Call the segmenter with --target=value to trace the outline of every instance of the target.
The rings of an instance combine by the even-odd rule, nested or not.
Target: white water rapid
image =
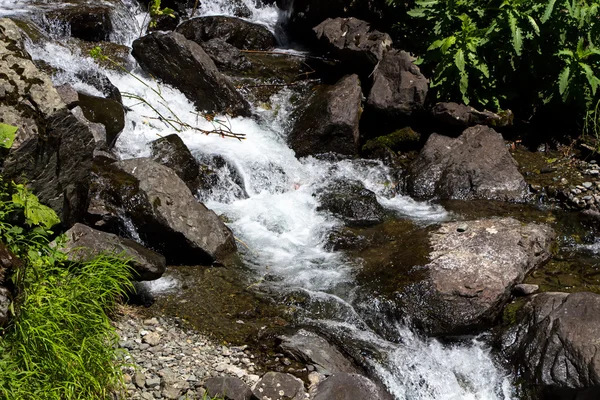
[[[235,234],[248,247],[239,246],[249,266],[254,268],[258,277],[268,274],[276,276],[278,290],[302,290],[315,304],[321,301],[333,304],[339,313],[324,320],[307,314],[307,322],[324,327],[345,341],[367,345],[382,357],[366,357],[367,366],[398,400],[509,400],[515,398],[510,377],[499,367],[486,344],[476,340],[450,345],[421,337],[403,325],[395,325],[396,337],[385,340],[369,328],[359,312],[353,308],[343,288],[352,287],[357,266],[340,253],[325,250],[326,233],[341,222],[330,215],[317,211],[318,203],[314,195],[335,179],[357,179],[375,193],[383,206],[400,216],[426,224],[450,218],[443,208],[393,193],[391,172],[380,162],[360,160],[331,161],[312,158],[298,160],[286,143],[286,133],[291,111],[291,91],[284,89],[272,98],[272,108],[254,108],[255,118],[236,118],[229,121],[232,131],[246,134],[246,140],[241,141],[189,131],[179,134],[195,156],[205,158],[211,155],[221,155],[241,178],[242,184],[238,184],[227,167],[221,169],[222,185],[202,199],[208,207],[227,217],[228,224]],[[78,72],[99,69],[124,93],[133,93],[145,99],[158,109],[167,112],[160,99],[149,87],[156,87],[156,82],[144,79],[145,85],[128,75],[98,68],[94,60],[58,42],[51,44],[28,44],[32,57],[46,62],[61,71],[54,78],[56,84],[70,83],[77,89],[98,95],[98,91],[76,78]],[[133,100],[123,99],[131,111],[127,113],[126,127],[116,145],[122,159],[149,155],[149,142],[174,132],[160,122],[152,119],[153,113],[148,107]],[[196,115],[193,105],[177,90],[160,84],[163,97],[185,122],[211,130],[211,124]],[[116,40],[127,45],[139,34],[139,27],[145,16],[131,3],[122,9]],[[274,29],[280,14],[274,6],[257,7],[254,0],[242,0],[252,12],[251,20]],[[202,0],[201,15],[229,14],[230,2],[223,0]],[[0,0],[0,7],[8,14],[11,8],[17,12],[31,12],[33,2]],[[156,287],[168,288],[173,282],[159,280]]]

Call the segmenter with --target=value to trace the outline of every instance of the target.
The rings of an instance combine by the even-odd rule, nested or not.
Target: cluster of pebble
[[[582,209],[585,208],[597,209],[600,204],[600,180],[598,180],[600,173],[600,167],[595,159],[589,162],[581,161],[578,162],[578,168],[583,176],[583,179],[588,178],[590,179],[571,187],[569,192],[566,195],[568,199],[568,203]]]
[[[159,399],[187,400],[204,398],[205,391],[202,385],[208,378],[220,376],[236,376],[251,386],[258,381],[259,377],[256,373],[255,357],[244,347],[229,347],[216,344],[208,338],[190,329],[179,319],[161,318],[143,319],[137,316],[127,315],[115,323],[120,337],[120,347],[129,351],[126,360],[130,366],[124,368],[127,394],[125,398],[146,400]]]

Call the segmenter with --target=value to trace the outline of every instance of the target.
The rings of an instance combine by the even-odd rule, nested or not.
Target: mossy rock
[[[409,127],[404,127],[393,132],[387,135],[377,137],[366,142],[366,143],[362,148],[362,152],[369,153],[375,152],[381,149],[389,149],[395,152],[404,151],[409,151],[414,150],[418,147],[421,140],[421,135]]]

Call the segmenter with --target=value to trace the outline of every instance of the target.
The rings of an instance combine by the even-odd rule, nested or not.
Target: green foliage
[[[175,13],[173,9],[166,7],[161,9],[161,0],[152,0],[149,7],[149,12],[151,19],[149,26],[153,28],[157,26],[157,18],[164,16],[167,16],[172,18],[176,18]]]
[[[427,22],[423,31],[429,46],[421,60],[423,68],[433,70],[432,87],[438,101],[461,100],[465,103],[495,109],[514,107],[532,112],[546,106],[573,110],[572,117],[583,118],[598,100],[598,87],[600,83],[600,51],[594,42],[600,34],[600,8],[598,0],[418,0],[408,13],[413,19]],[[388,0],[388,4],[400,4],[401,0]]]
[[[5,124],[0,122],[0,147],[10,149],[14,141],[15,135],[18,129],[17,127],[10,125]]]
[[[0,397],[9,400],[31,400],[110,399],[111,393],[123,386],[120,366],[123,362],[116,349],[118,338],[105,312],[113,309],[118,299],[131,285],[131,271],[125,260],[114,257],[101,256],[87,263],[67,263],[65,255],[49,245],[53,233],[47,229],[58,221],[56,215],[22,186],[0,180],[0,240],[23,261],[23,265],[13,272],[12,278],[18,293],[12,304],[13,318],[0,339]]]

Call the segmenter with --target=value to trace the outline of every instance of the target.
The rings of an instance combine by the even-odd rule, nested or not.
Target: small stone
[[[462,223],[457,226],[457,232],[461,232],[459,233],[465,232],[468,228],[468,224],[464,223]]]
[[[146,380],[145,384],[147,388],[154,388],[159,387],[161,382],[160,378],[149,378],[151,379],[146,379]]]
[[[160,342],[160,335],[156,332],[150,332],[143,337],[143,342],[148,344],[151,346],[155,346],[159,344]]]
[[[586,195],[588,196],[584,196],[583,199],[583,200],[588,201],[593,199],[594,198],[590,195]]]
[[[589,182],[584,182],[582,185],[584,188],[589,189],[593,186],[593,183],[588,181]]]
[[[513,294],[517,296],[525,296],[533,294],[539,290],[539,286],[534,284],[517,284],[513,289]]]
[[[591,159],[590,164],[597,164],[597,161],[596,160],[592,160]]]
[[[144,388],[146,383],[146,377],[143,373],[138,371],[138,372],[135,373],[133,380],[134,384],[139,388]]]
[[[143,325],[152,326],[160,325],[158,319],[154,317],[154,318],[147,319],[143,321]]]
[[[589,173],[591,175],[596,176],[600,174],[600,171],[595,169],[594,170],[590,170]]]

